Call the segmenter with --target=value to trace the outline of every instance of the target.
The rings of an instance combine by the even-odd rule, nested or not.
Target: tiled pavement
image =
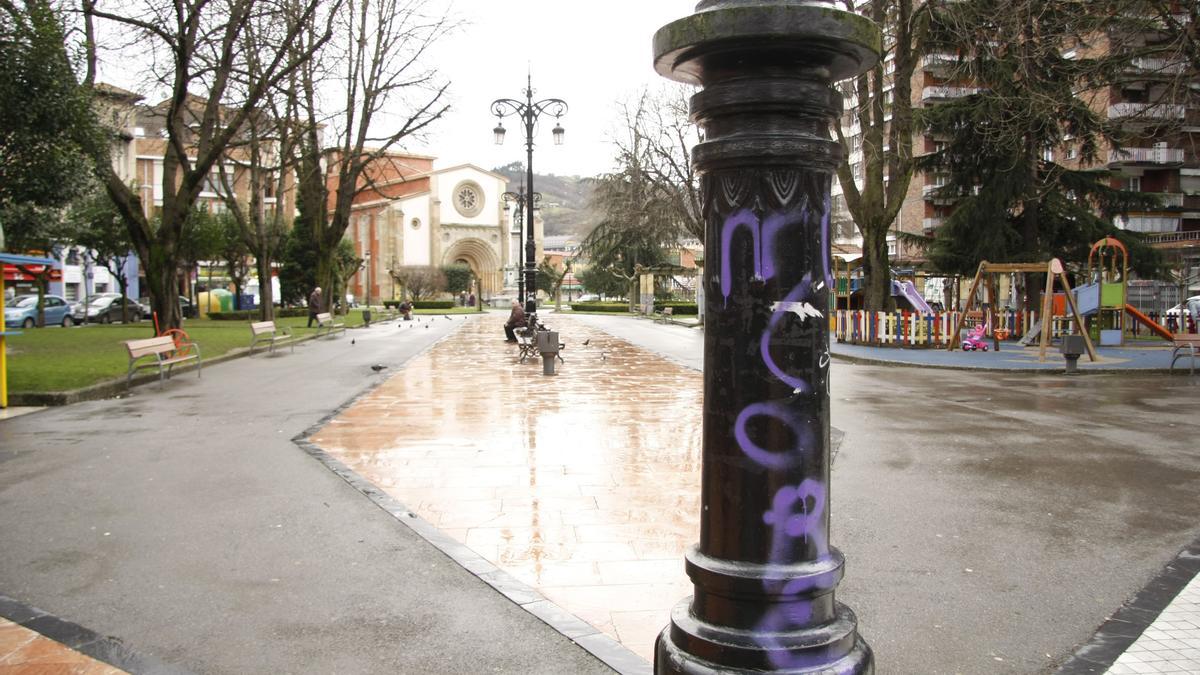
[[[558,368],[563,377],[543,377],[540,361],[514,367],[516,348],[503,342],[497,316],[470,323],[338,416],[309,440],[504,571],[649,660],[656,634],[666,625],[670,608],[692,591],[680,560],[698,531],[699,427],[694,418],[700,407],[700,374],[590,327],[571,322],[571,341]],[[470,366],[471,379],[440,376]]]

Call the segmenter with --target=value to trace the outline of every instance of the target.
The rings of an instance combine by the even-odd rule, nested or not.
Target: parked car
[[[106,293],[97,296],[93,296],[86,310],[86,321],[96,323],[108,323],[125,320],[127,310],[129,322],[140,322],[142,318],[142,312],[140,306],[133,300],[125,299],[119,294]],[[127,308],[123,309],[123,302],[127,304]]]
[[[194,318],[198,315],[190,299],[185,296],[179,296],[181,315],[185,318]],[[153,306],[150,297],[142,297],[137,300],[138,305],[144,317],[150,317],[153,313]]]
[[[1167,316],[1178,316],[1182,313],[1187,313],[1188,309],[1188,303],[1194,301],[1200,301],[1200,296],[1191,296],[1183,301],[1183,302],[1165,311]],[[1193,317],[1193,319],[1200,320],[1200,317]]]
[[[17,295],[5,304],[4,319],[5,326],[9,328],[32,328],[36,325],[38,298],[37,294]],[[56,325],[71,326],[75,322],[71,312],[71,305],[61,296],[46,294],[44,298],[44,317],[45,325]]]

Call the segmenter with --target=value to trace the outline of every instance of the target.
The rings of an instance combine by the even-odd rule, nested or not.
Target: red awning
[[[5,282],[15,282],[19,281],[32,282],[36,280],[34,275],[42,274],[47,266],[39,265],[18,266],[5,264],[4,267],[4,278]],[[50,277],[51,281],[62,281],[62,270],[58,268],[52,268]],[[25,270],[29,270],[32,274],[26,272]]]

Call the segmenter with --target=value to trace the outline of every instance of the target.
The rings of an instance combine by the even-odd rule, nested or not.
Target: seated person
[[[412,304],[407,301],[400,304],[399,309],[402,314],[404,320],[409,322],[412,318]]]
[[[525,313],[518,301],[514,299],[512,302],[512,307],[509,318],[505,325],[506,341],[511,342],[516,342],[515,329],[526,326],[526,320]]]

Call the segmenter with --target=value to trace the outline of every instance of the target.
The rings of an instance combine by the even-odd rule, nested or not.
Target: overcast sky
[[[498,98],[523,98],[527,68],[532,71],[535,98],[562,98],[570,109],[561,122],[567,133],[564,146],[554,146],[550,132],[554,125],[552,117],[542,124],[535,138],[534,169],[540,173],[587,176],[610,170],[614,153],[610,141],[614,132],[617,100],[664,81],[652,68],[651,38],[658,27],[694,12],[696,0],[588,0],[584,1],[514,0],[499,3],[489,0],[456,0],[453,9],[467,24],[439,48],[437,66],[451,82],[453,107],[448,117],[438,122],[426,145],[409,144],[408,149],[437,156],[439,167],[469,162],[487,169],[525,159],[523,132],[515,118],[506,118],[507,137],[503,146],[495,146],[492,131],[497,121],[490,113],[490,102]]]

